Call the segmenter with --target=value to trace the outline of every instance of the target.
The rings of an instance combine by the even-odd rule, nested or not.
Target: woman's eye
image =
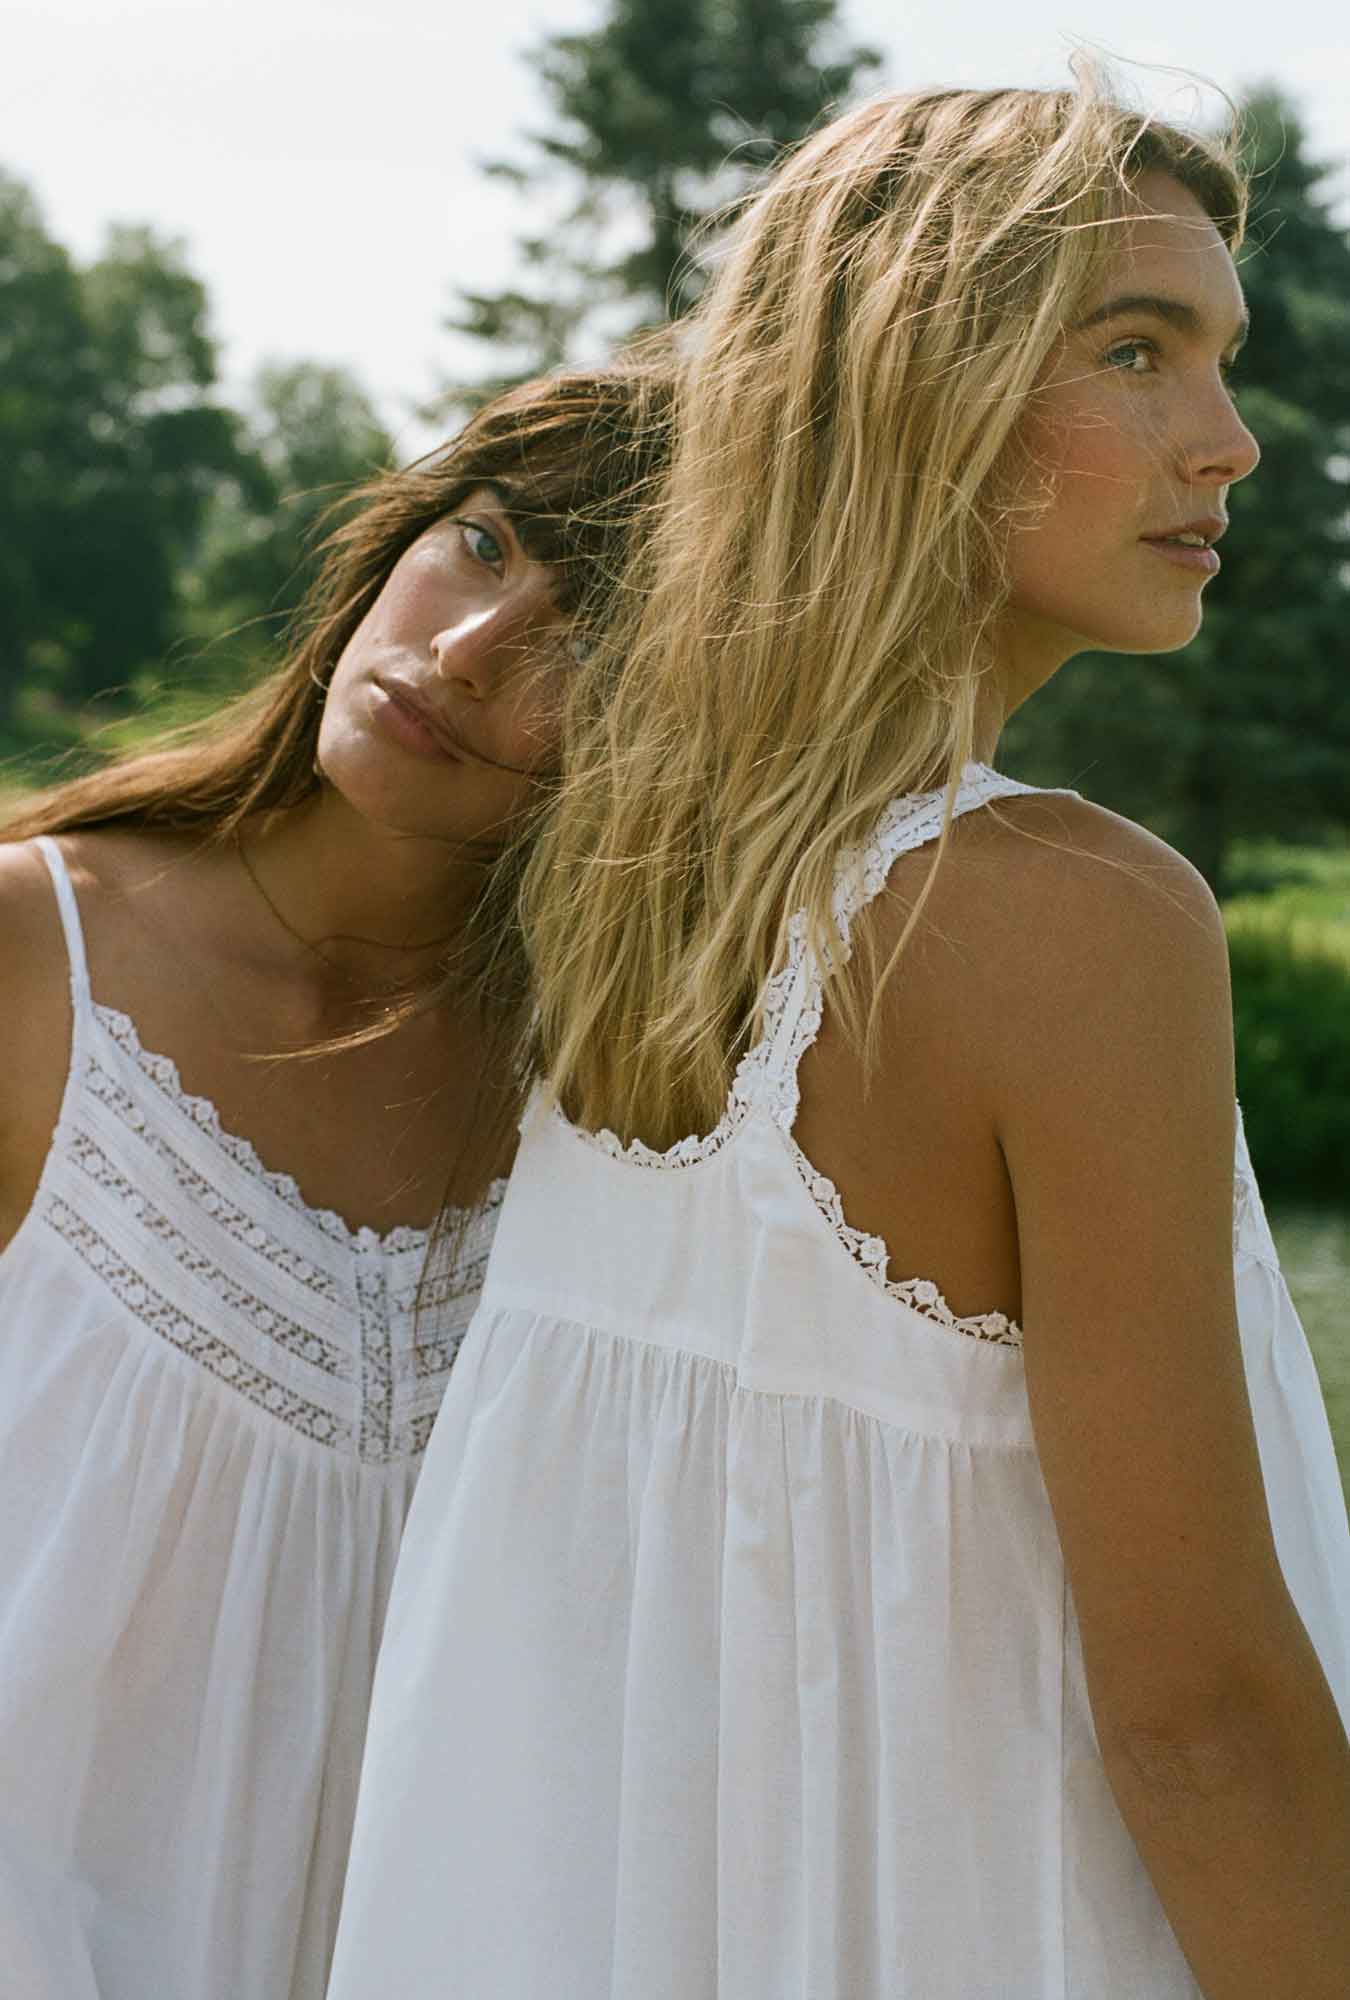
[[[1105,357],[1108,366],[1121,372],[1141,375],[1153,372],[1155,352],[1152,342],[1134,340],[1119,343],[1108,351]]]
[[[498,569],[505,562],[505,551],[498,539],[482,525],[466,518],[454,517],[455,525],[460,529],[467,547],[475,559]]]

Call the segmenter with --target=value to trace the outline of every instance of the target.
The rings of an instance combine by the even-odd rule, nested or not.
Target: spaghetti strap
[[[71,998],[77,1019],[90,1003],[91,995],[84,938],[77,902],[65,860],[57,844],[50,836],[38,835],[34,843],[42,854],[52,880],[62,924],[69,961]]]
[[[766,990],[763,1006],[764,1032],[746,1067],[758,1070],[774,1118],[786,1133],[792,1131],[798,1104],[797,1070],[822,1025],[823,972],[807,942],[805,915],[799,911],[790,921],[788,958]],[[942,831],[946,793],[938,791],[898,796],[885,808],[866,843],[842,852],[836,870],[833,912],[845,962],[850,957],[852,924],[884,886],[891,868],[901,853],[930,842]],[[953,820],[993,800],[1046,790],[1008,777],[980,764],[967,764],[952,807]],[[1064,788],[1053,788],[1059,794],[1081,796]]]

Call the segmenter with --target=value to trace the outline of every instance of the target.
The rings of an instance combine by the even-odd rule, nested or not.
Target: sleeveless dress
[[[1075,1616],[1030,1427],[1019,1329],[998,1313],[956,1319],[931,1281],[890,1277],[883,1244],[849,1227],[836,1192],[793,1142],[797,1068],[821,1021],[821,985],[796,921],[787,961],[767,990],[762,1041],[743,1059],[718,1128],[661,1154],[576,1130],[538,1096],[528,1111],[480,1303],[438,1420],[403,1546],[379,1669],[330,2000],[918,2000],[1192,2000],[1198,1992],[1111,1794],[1095,1743]],[[1284,1285],[1240,1131],[1235,1162],[1234,1252],[1243,1344],[1275,1532],[1290,1586],[1345,1715],[1350,1716],[1350,1535],[1317,1374]],[[846,923],[882,885],[893,858],[939,833],[941,794],[897,800],[864,850],[844,858],[836,907]],[[1034,789],[968,765],[956,810]]]
[[[469,1230],[463,1259],[414,1311],[428,1233],[401,1227],[382,1237],[307,1206],[290,1178],[268,1171],[204,1100],[184,1094],[172,1062],[143,1048],[130,1018],[92,1001],[77,905],[58,847],[42,839],[69,947],[74,1026],[69,1074],[59,1121],[31,1210],[0,1258],[0,1981],[5,2000],[318,2000],[325,1986],[350,1832],[372,1673],[400,1536],[426,1437],[479,1289],[500,1189]]]

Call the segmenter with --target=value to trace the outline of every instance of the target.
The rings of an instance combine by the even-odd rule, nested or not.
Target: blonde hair
[[[536,1002],[534,1059],[571,1118],[661,1147],[712,1126],[723,1110],[732,1063],[754,1034],[759,995],[783,954],[788,917],[804,909],[812,946],[829,966],[836,862],[898,793],[945,787],[944,825],[923,890],[874,992],[865,1028],[870,1049],[878,996],[919,918],[948,843],[952,802],[973,748],[986,636],[1006,597],[1003,551],[1020,473],[1016,422],[1066,323],[1093,286],[1138,173],[1158,168],[1192,191],[1231,248],[1240,242],[1246,199],[1232,150],[1121,108],[1085,75],[1076,90],[947,91],[876,99],[841,117],[791,154],[751,203],[692,325],[677,394],[675,455],[610,633],[577,686],[567,731],[566,783],[523,878],[522,909]],[[838,994],[849,1033],[863,1036],[856,980]]]

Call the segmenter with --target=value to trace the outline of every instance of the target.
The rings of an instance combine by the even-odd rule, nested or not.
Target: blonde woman
[[[1226,380],[1243,335],[1240,180],[1221,152],[1082,89],[891,96],[845,116],[790,157],[753,204],[697,318],[669,482],[639,562],[640,600],[580,687],[567,784],[524,886],[542,1065],[486,1280],[413,1508],[380,1669],[331,1998],[595,2000],[1341,2000],[1350,1987],[1350,1536],[1316,1375],[1281,1277],[1235,1114],[1225,934],[1204,881],[1161,841],[1070,792],[1033,792],[992,768],[1003,719],[1084,646],[1168,654],[1195,634],[1231,489],[1258,461]]]
[[[599,375],[541,381],[488,406],[441,454],[376,482],[333,543],[290,661],[223,718],[19,808],[0,848],[0,1011],[7,1037],[0,1143],[0,1983],[7,2000],[318,2000],[327,1979],[372,1672],[399,1535],[429,1428],[478,1289],[514,1133],[520,948],[509,918],[514,845],[556,767],[559,701],[578,641],[601,610],[647,461],[659,450],[658,377]],[[258,1060],[319,1043],[329,1052],[302,1062]]]

